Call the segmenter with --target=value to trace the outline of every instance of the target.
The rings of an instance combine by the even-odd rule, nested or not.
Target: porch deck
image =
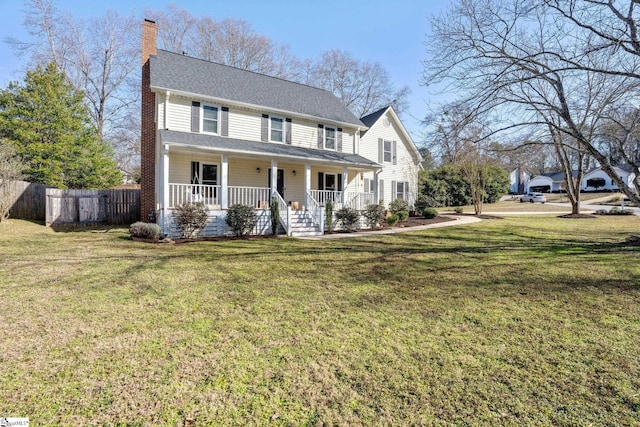
[[[216,185],[169,183],[168,208],[173,209],[186,202],[204,202],[211,208],[222,209],[222,186]],[[344,200],[342,191],[318,190],[310,190],[306,200],[289,201],[289,203],[297,204],[299,209],[305,210],[310,206],[325,206],[328,201],[332,202],[336,210],[346,205],[357,210],[365,209],[367,205],[374,203],[374,193],[344,192]],[[271,188],[265,187],[227,186],[227,206],[238,204],[253,206],[258,209],[268,209],[271,201]]]

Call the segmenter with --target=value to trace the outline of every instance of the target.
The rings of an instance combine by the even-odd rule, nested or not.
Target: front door
[[[278,169],[277,172],[277,183],[276,187],[277,191],[283,199],[284,200],[286,200],[285,197],[284,169]],[[268,187],[272,189],[271,177],[271,173],[269,173],[268,176]]]
[[[210,186],[217,186],[217,165],[213,164],[202,164],[202,173],[201,175],[202,179],[200,184]],[[215,201],[217,197],[217,191],[216,187],[203,187],[203,195],[208,203],[217,203]]]

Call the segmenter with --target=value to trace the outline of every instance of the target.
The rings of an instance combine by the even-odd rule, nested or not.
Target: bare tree
[[[602,73],[640,78],[640,71],[637,59],[640,54],[640,35],[638,26],[640,21],[640,2],[632,0],[543,0],[544,4],[572,23],[577,28],[581,30],[581,36],[579,47],[575,52],[579,55],[562,57],[568,66]],[[582,62],[582,58],[596,52],[603,51],[618,58],[613,67],[610,62],[607,67],[602,67],[592,64],[587,65]]]
[[[111,144],[116,152],[123,158],[136,157],[129,149],[137,141],[138,137],[130,134],[131,140],[122,141],[121,126],[133,115],[137,115],[138,90],[134,89],[139,69],[137,20],[133,15],[124,16],[115,11],[109,10],[104,15],[84,21],[56,9],[53,0],[32,0],[27,3],[24,24],[33,40],[27,41],[8,39],[7,41],[19,55],[29,55],[31,65],[41,65],[53,62],[64,72],[74,86],[84,92],[90,116],[97,130],[100,139]]]
[[[586,155],[594,158],[623,191],[635,201],[640,201],[634,191],[625,184],[615,172],[606,153],[599,150],[593,129],[605,119],[609,111],[631,104],[638,91],[638,79],[622,73],[597,73],[596,69],[614,69],[619,65],[619,58],[601,50],[585,51],[583,42],[594,37],[545,4],[531,0],[456,0],[447,15],[432,19],[435,43],[429,47],[431,57],[425,65],[425,82],[449,82],[464,94],[473,114],[489,118],[492,127],[480,139],[486,138],[498,132],[507,134],[523,130],[538,138],[549,132],[549,126],[564,137],[560,140],[576,142],[575,148]],[[580,67],[568,59],[579,57]],[[602,80],[595,76],[606,76]]]
[[[174,4],[170,4],[165,10],[145,10],[145,16],[158,22],[158,35],[160,47],[173,52],[184,53],[203,59],[238,68],[282,78],[291,79],[298,77],[299,61],[291,54],[288,46],[278,44],[267,37],[257,33],[248,22],[240,19],[229,19],[217,20],[208,16],[198,18]]]
[[[146,17],[159,23],[158,30],[158,40],[161,47],[166,50],[180,53],[185,52],[189,53],[188,49],[191,47],[189,38],[191,33],[195,28],[198,20],[185,9],[181,9],[175,4],[168,4],[165,10],[158,10],[146,9],[144,13]]]
[[[451,103],[443,106],[439,113],[426,118],[422,123],[430,128],[430,132],[426,133],[426,143],[432,153],[443,163],[457,164],[463,157],[473,142],[483,134],[482,125],[474,121],[477,117],[473,116],[472,111],[462,104],[458,103]]]
[[[361,62],[348,52],[339,50],[330,50],[322,53],[321,58],[312,64],[308,83],[325,89],[335,94],[349,108],[357,115],[362,116],[373,112],[385,106],[392,105],[397,112],[401,112],[406,109],[407,98],[409,93],[408,87],[396,89],[393,85],[387,71],[380,63],[372,62]]]

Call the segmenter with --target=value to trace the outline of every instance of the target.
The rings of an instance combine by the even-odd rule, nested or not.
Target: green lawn
[[[635,425],[640,423],[640,247],[619,244],[640,229],[640,217],[603,217],[581,221],[537,216],[485,221],[477,224],[390,235],[320,241],[261,239],[159,246],[129,241],[126,231],[56,233],[38,224],[14,220],[0,225],[0,298],[2,305],[0,367],[0,416],[29,417],[32,425],[182,425],[185,418],[195,418],[196,425]]]

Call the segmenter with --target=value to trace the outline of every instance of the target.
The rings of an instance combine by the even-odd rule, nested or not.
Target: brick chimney
[[[141,115],[141,221],[148,222],[151,211],[155,212],[156,208],[156,140],[157,131],[155,121],[155,95],[150,89],[150,68],[149,57],[157,54],[157,24],[153,21],[145,19],[142,26],[142,56]]]

